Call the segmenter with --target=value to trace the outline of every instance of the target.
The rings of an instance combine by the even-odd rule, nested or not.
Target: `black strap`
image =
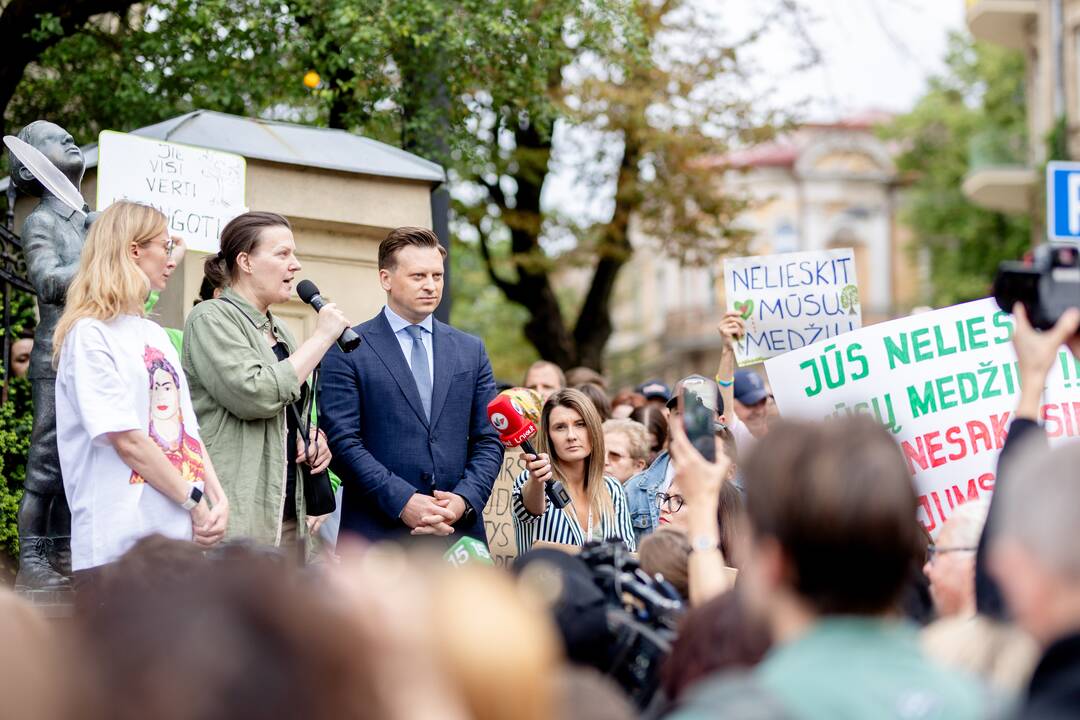
[[[256,330],[260,329],[259,327],[242,308],[229,298],[221,296],[216,299],[224,301],[236,308],[240,312],[242,316],[250,322]]]
[[[318,384],[320,377],[318,364],[312,374],[312,388],[310,393],[301,392],[301,400],[302,406],[301,410],[297,410],[296,403],[289,403],[288,407],[300,432],[304,448],[305,457],[310,460],[308,441],[312,427],[311,412],[311,405],[314,401],[314,396],[318,389]],[[261,329],[243,309],[230,299],[220,295],[218,299],[226,302],[241,312],[242,316],[250,322],[256,330]],[[318,423],[316,418],[314,428],[318,431]],[[306,387],[306,382],[302,384],[302,388]],[[306,423],[300,418],[307,418]],[[278,342],[284,344],[279,337]]]
[[[321,379],[320,368],[317,364],[312,374],[312,390],[308,393],[303,393],[300,401],[301,409],[297,410],[297,403],[290,403],[289,408],[300,432],[304,448],[305,457],[311,460],[309,452],[308,443],[312,428],[318,431],[317,413],[313,424],[311,408]],[[316,436],[315,442],[316,452],[318,440]]]

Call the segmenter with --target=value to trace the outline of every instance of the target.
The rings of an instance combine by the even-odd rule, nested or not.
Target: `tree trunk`
[[[486,246],[483,255],[491,276],[508,299],[526,308],[530,316],[524,328],[524,335],[536,348],[542,358],[566,368],[583,364],[599,371],[603,369],[603,350],[613,330],[610,316],[612,296],[618,274],[633,252],[627,234],[641,150],[633,139],[627,140],[618,175],[615,212],[598,247],[600,257],[594,269],[591,281],[572,333],[568,330],[556,295],[550,281],[550,271],[544,261],[538,261],[540,223],[526,221],[541,218],[540,198],[551,150],[551,132],[542,133],[532,126],[519,127],[515,134],[519,155],[534,158],[540,172],[520,171],[513,176],[518,186],[513,209],[503,209],[511,232],[511,245],[517,276],[516,282],[497,278]]]
[[[629,220],[636,203],[637,170],[641,155],[640,144],[628,133],[624,133],[624,148],[616,184],[616,204],[612,219],[606,228],[599,250],[600,257],[574,330],[579,364],[601,371],[603,366],[603,351],[613,331],[611,319],[611,301],[618,274],[632,255],[633,249],[628,236]]]

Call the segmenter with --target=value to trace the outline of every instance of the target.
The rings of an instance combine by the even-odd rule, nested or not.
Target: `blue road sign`
[[[1052,241],[1080,241],[1080,162],[1063,162],[1055,161],[1047,164],[1046,174],[1047,214],[1047,238]]]

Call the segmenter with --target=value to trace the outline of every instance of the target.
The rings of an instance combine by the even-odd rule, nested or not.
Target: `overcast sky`
[[[837,120],[866,110],[907,111],[923,93],[927,77],[941,71],[949,31],[964,30],[964,0],[802,0],[814,18],[803,26],[822,61],[810,69],[792,72],[799,61],[799,42],[793,39],[790,28],[779,29],[763,36],[748,55],[760,71],[756,81],[758,93],[773,90],[772,98],[781,106],[800,109],[804,119],[819,121]],[[609,218],[612,210],[611,194],[583,188],[567,165],[559,163],[559,134],[556,138],[556,172],[545,185],[544,204],[583,219],[600,220]],[[736,33],[754,26],[764,11],[756,0],[697,0],[716,10],[725,27]],[[587,144],[589,140],[578,137],[575,142]]]
[[[791,102],[812,98],[814,120],[829,119],[867,109],[902,111],[908,110],[924,91],[926,77],[941,70],[948,32],[964,29],[964,2],[960,0],[810,0],[805,3],[817,19],[807,25],[807,31],[822,56],[822,63],[815,68],[785,78],[785,69],[792,63],[791,40],[786,34],[774,33],[765,37],[753,53],[761,66]],[[732,16],[745,16],[753,12],[754,2],[728,2]]]

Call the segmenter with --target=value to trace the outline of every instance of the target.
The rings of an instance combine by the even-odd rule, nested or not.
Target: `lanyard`
[[[302,382],[301,399],[296,403],[289,403],[288,408],[297,424],[306,457],[311,456],[308,446],[311,428],[312,428],[311,405],[314,401],[314,396],[318,389],[320,377],[318,365],[312,373],[312,386],[309,392],[303,392],[308,389],[306,382]],[[259,332],[259,327],[242,308],[229,298],[222,296],[216,299],[224,301],[236,308],[253,326]],[[273,330],[273,323],[271,322],[270,329],[279,343],[288,350],[283,341]],[[317,430],[318,424],[316,419],[315,426]]]

